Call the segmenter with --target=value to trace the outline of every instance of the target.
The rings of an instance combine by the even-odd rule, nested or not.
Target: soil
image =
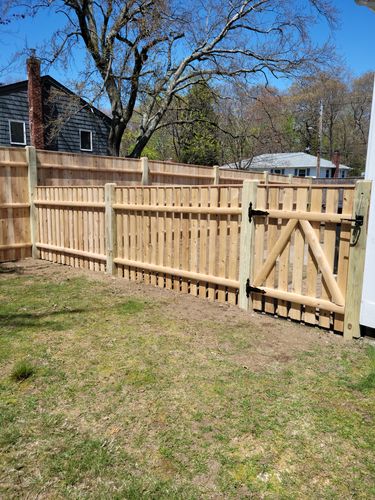
[[[222,327],[228,326],[228,329],[245,328],[249,330],[249,344],[239,353],[230,354],[232,361],[246,369],[257,371],[263,368],[273,366],[277,369],[286,364],[298,353],[329,345],[338,347],[344,343],[342,337],[318,328],[305,325],[263,314],[246,312],[233,305],[222,304],[141,283],[127,281],[123,278],[114,277],[98,272],[73,268],[40,260],[27,259],[13,263],[0,264],[0,279],[6,279],[7,273],[15,273],[42,277],[52,282],[59,282],[76,277],[85,276],[87,279],[102,282],[111,293],[154,301],[160,304],[163,309],[163,314],[178,321],[187,322],[186,335],[196,335],[199,346],[212,347],[217,353],[218,345],[213,324]],[[220,348],[228,355],[225,344],[220,343]]]

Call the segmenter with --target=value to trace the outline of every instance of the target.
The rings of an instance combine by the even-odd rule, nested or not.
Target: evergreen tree
[[[185,100],[186,104],[183,110],[180,114],[180,120],[183,124],[174,130],[175,134],[175,143],[178,143],[178,149],[177,153],[180,161],[186,163],[208,165],[214,165],[219,163],[219,150],[218,131],[217,127],[218,121],[218,116],[215,110],[215,98],[214,94],[206,82],[200,82],[192,86]]]

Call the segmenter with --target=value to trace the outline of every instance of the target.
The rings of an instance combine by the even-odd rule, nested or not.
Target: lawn
[[[373,498],[375,494],[374,476],[375,410],[375,349],[363,342],[344,343],[338,336],[265,316],[247,314],[237,309],[97,274],[30,260],[20,264],[18,272],[0,272],[0,498],[109,498],[113,499],[226,498]]]

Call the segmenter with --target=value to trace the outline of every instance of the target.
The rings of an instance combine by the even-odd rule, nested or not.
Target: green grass
[[[324,339],[292,351],[286,361],[277,361],[276,348],[288,335],[289,323],[269,320],[267,324],[275,340],[275,355],[270,344],[263,340],[261,327],[257,319],[237,319],[220,317],[222,310],[206,304],[207,315],[176,308],[172,295],[157,300],[130,293],[116,289],[113,282],[60,275],[57,270],[53,280],[40,276],[4,274],[0,277],[0,497],[151,499],[240,498],[339,498],[374,498],[375,394],[375,348]],[[268,362],[257,365],[251,361],[264,353]]]
[[[367,353],[369,360],[369,370],[354,387],[363,392],[370,391],[375,389],[375,348],[370,345],[367,349]]]
[[[35,372],[35,367],[27,360],[22,360],[18,362],[17,362],[14,367],[11,373],[11,378],[16,381],[19,382],[23,381],[32,376]]]

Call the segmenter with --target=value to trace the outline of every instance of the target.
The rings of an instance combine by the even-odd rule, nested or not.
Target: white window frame
[[[17,145],[21,145],[25,146],[26,144],[26,122],[22,120],[16,120],[10,119],[8,120],[9,128],[9,134],[10,144]],[[23,128],[24,142],[16,142],[12,141],[11,124],[12,123],[21,123],[23,124]]]
[[[79,129],[79,133],[80,149],[82,151],[87,151],[92,152],[93,150],[93,135],[92,130],[86,129]],[[81,132],[88,132],[90,135],[90,144],[91,148],[90,149],[86,149],[82,148],[81,136]]]

